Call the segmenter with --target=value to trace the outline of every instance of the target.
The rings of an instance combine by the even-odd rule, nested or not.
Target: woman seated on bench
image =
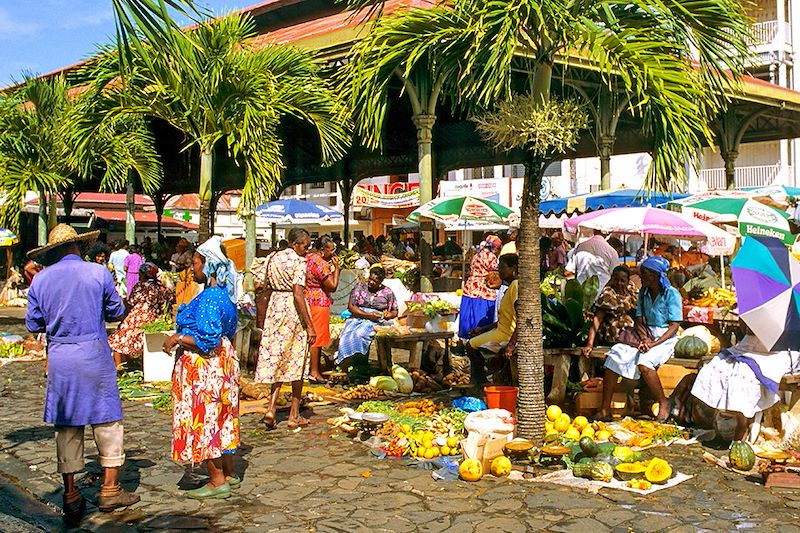
[[[513,343],[510,342],[515,331],[516,321],[516,313],[515,306],[518,292],[517,288],[518,258],[517,254],[506,254],[500,256],[498,270],[501,280],[509,285],[500,303],[497,322],[486,326],[477,327],[467,332],[470,339],[466,345],[466,353],[470,360],[472,378],[473,384],[480,385],[486,382],[485,358],[479,350],[483,348],[496,353],[506,347],[505,355],[510,358],[513,353]]]
[[[626,266],[620,265],[613,269],[610,281],[602,290],[596,300],[593,320],[589,330],[586,345],[582,350],[582,356],[589,357],[595,344],[612,345],[616,343],[621,331],[635,327],[632,311],[636,308],[637,298],[636,290],[630,281],[630,271]]]
[[[780,401],[779,384],[784,375],[796,372],[800,366],[800,353],[791,351],[769,352],[759,340],[745,326],[746,336],[735,346],[722,350],[699,370],[691,386],[691,397],[673,395],[675,407],[683,422],[703,425],[703,420],[712,419],[719,412],[735,412],[737,422],[734,440],[744,440],[749,423],[757,413],[764,411]]]
[[[665,258],[654,256],[645,260],[640,266],[640,272],[642,287],[639,292],[635,313],[635,328],[619,336],[620,341],[611,348],[605,361],[605,368],[603,394],[601,409],[597,415],[598,420],[607,420],[611,418],[610,406],[616,384],[619,376],[635,380],[643,378],[647,387],[659,404],[657,419],[663,421],[669,417],[669,404],[655,370],[672,356],[682,315],[682,300],[679,291],[672,287],[666,275],[670,265]]]
[[[352,365],[352,357],[358,354],[368,356],[371,342],[376,333],[375,327],[397,317],[398,313],[398,305],[393,292],[389,287],[382,285],[386,275],[385,269],[378,265],[374,265],[370,268],[368,280],[357,283],[351,292],[350,299],[348,306],[351,316],[346,322],[340,337],[336,361],[343,369]]]

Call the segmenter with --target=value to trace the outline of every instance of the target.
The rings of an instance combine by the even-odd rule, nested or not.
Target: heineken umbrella
[[[773,185],[769,186],[744,188],[743,190],[763,203],[769,203],[764,200],[770,200],[774,203],[784,206],[788,206],[791,199],[800,197],[800,188],[783,185]]]
[[[790,229],[788,214],[778,209],[768,206],[753,199],[739,196],[733,197],[716,195],[712,196],[692,197],[668,203],[668,207],[708,222],[715,223],[732,223],[738,225],[740,235],[745,236],[767,237],[778,238],[789,245],[795,240]]]
[[[769,351],[796,350],[800,349],[800,288],[800,263],[792,257],[785,245],[779,239],[748,237],[731,264],[732,275],[737,292],[738,314]]]
[[[408,215],[407,219],[412,222],[418,222],[421,217],[425,217],[446,223],[477,221],[488,223],[512,223],[520,217],[517,212],[498,203],[487,199],[467,196],[459,196],[457,197],[437,198],[421,206]]]

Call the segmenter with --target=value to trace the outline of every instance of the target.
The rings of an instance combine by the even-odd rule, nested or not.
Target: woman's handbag
[[[638,348],[643,341],[653,340],[648,334],[647,338],[642,338],[635,327],[629,327],[621,330],[617,336],[617,343],[625,344],[633,347]]]

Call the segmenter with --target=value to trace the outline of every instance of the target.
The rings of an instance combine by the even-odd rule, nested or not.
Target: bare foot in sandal
[[[308,419],[302,417],[301,415],[296,418],[290,418],[287,423],[287,427],[290,429],[295,429],[307,426],[311,423]]]

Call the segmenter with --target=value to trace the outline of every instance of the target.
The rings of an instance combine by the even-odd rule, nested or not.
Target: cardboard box
[[[602,390],[593,392],[583,392],[575,396],[575,409],[578,415],[590,416],[599,410],[602,400]],[[613,414],[622,416],[625,411],[626,402],[627,398],[627,394],[623,392],[615,392],[613,396],[611,406]]]
[[[662,387],[667,395],[676,388],[679,382],[687,375],[698,372],[693,369],[688,369],[682,366],[670,364],[667,363],[658,368],[657,373],[661,382]]]
[[[495,458],[504,455],[504,447],[511,439],[511,433],[504,437],[500,437],[489,435],[485,435],[474,432],[470,432],[467,437],[461,441],[460,445],[465,458],[481,460],[484,475],[490,471],[491,461]]]

